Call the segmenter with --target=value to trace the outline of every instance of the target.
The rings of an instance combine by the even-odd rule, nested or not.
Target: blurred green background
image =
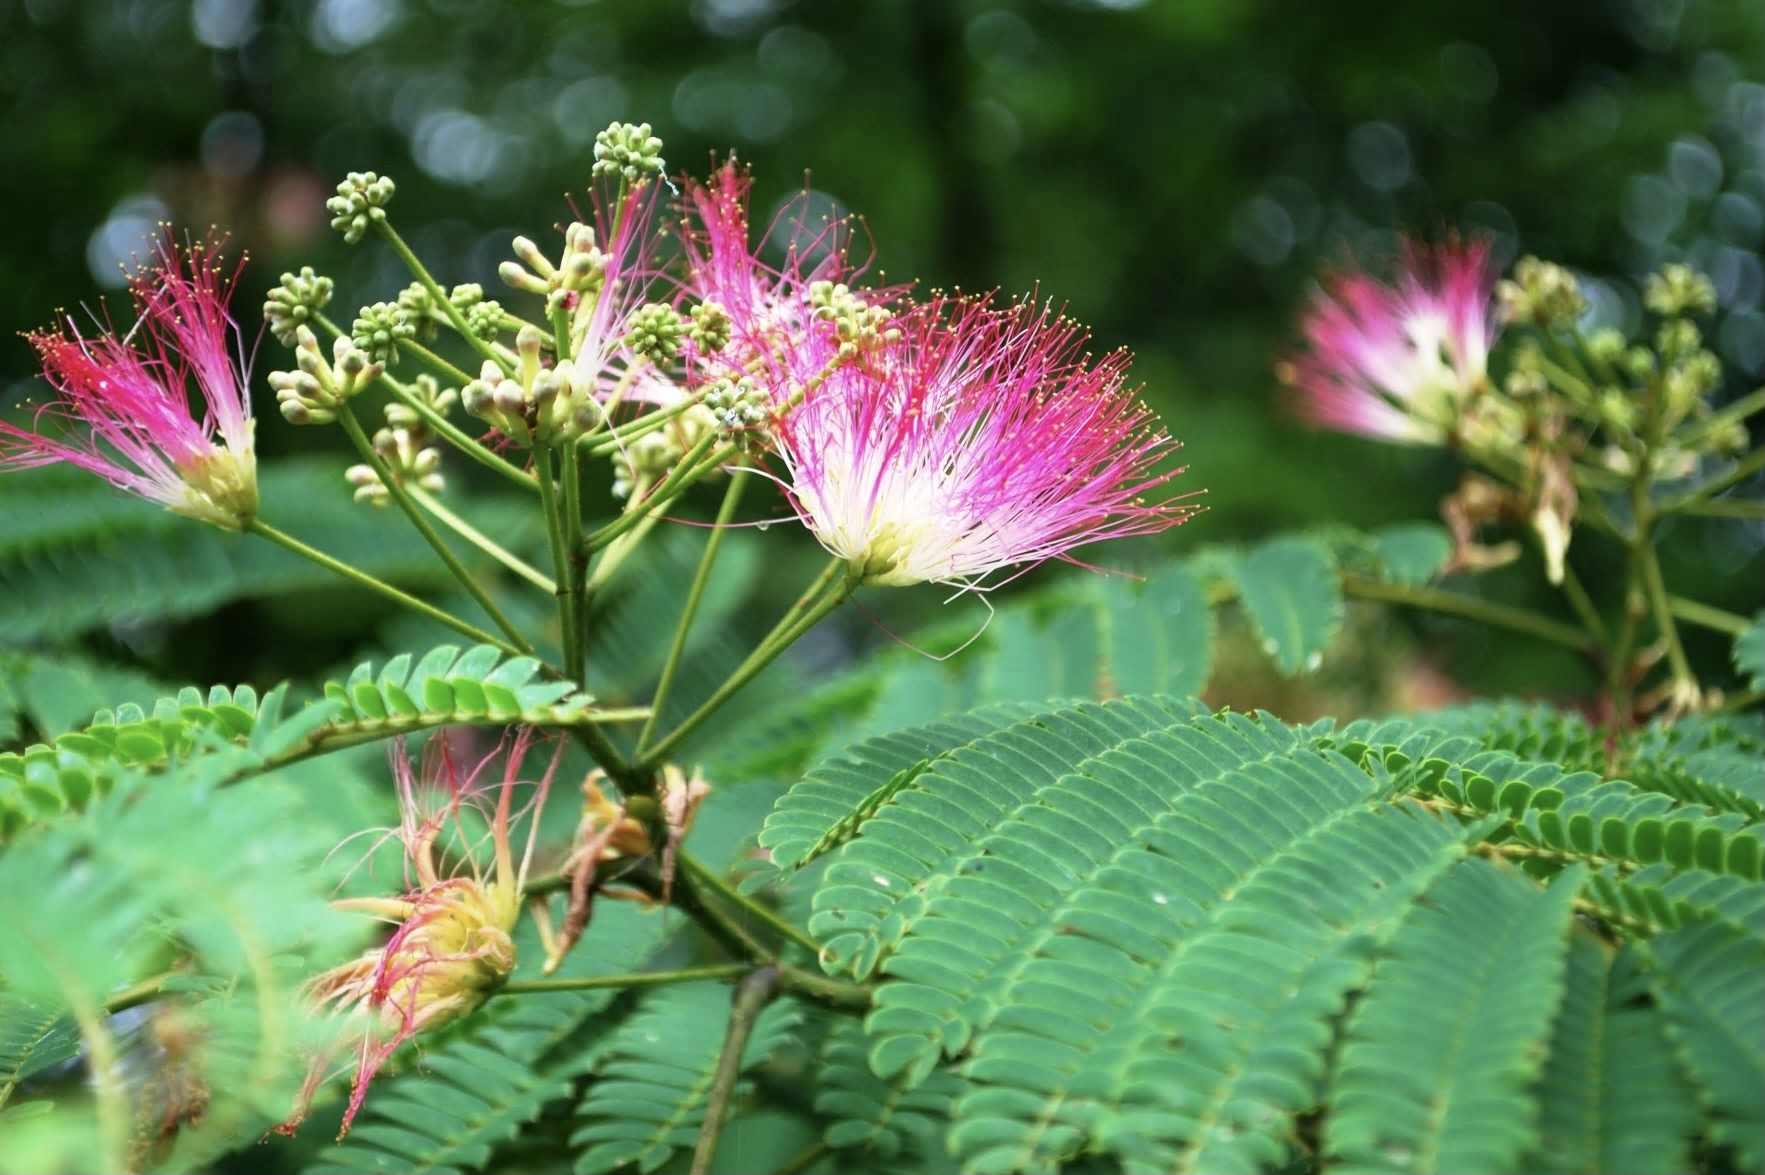
[[[370,168],[398,179],[395,221],[443,282],[494,280],[515,232],[541,237],[586,189],[594,134],[614,118],[654,123],[673,170],[704,171],[712,156],[734,151],[754,166],[757,222],[808,182],[816,200],[863,214],[882,273],[929,287],[1042,291],[1093,327],[1098,347],[1130,346],[1147,396],[1186,448],[1185,488],[1206,487],[1209,513],[1160,539],[1107,552],[1110,565],[1144,565],[1204,542],[1231,542],[1334,520],[1357,526],[1430,517],[1458,474],[1451,458],[1304,431],[1284,416],[1271,370],[1320,266],[1389,248],[1399,229],[1488,233],[1503,260],[1533,251],[1570,263],[1586,278],[1599,322],[1640,328],[1639,278],[1664,260],[1689,259],[1713,276],[1723,308],[1710,330],[1735,392],[1765,375],[1760,246],[1765,227],[1765,6],[1754,0],[1487,0],[1482,4],[1267,0],[922,0],[817,4],[784,0],[286,0],[0,0],[0,195],[14,226],[0,237],[0,322],[18,331],[44,324],[56,307],[91,306],[158,220],[225,227],[252,255],[234,308],[252,339],[261,295],[283,270],[309,264],[338,280],[333,318],[393,295],[410,279],[383,246],[344,247],[322,205],[344,171]],[[341,592],[260,592],[143,625],[6,629],[9,645],[139,663],[164,680],[272,680],[321,672],[360,650],[392,644],[383,615]],[[1517,644],[1405,617],[1391,622],[1444,677],[1485,690],[1573,695],[1586,683],[1578,667]],[[1759,606],[1759,527],[1713,520],[1671,537],[1670,577],[1681,590],[1741,611]],[[256,359],[262,453],[344,452],[338,432],[284,427],[262,382],[287,356],[265,336]],[[1466,589],[1555,607],[1530,562]],[[865,601],[893,627],[933,615],[943,597],[929,588]],[[32,352],[19,339],[0,347],[0,403],[32,392]],[[340,478],[334,503],[266,501],[266,517],[293,530],[348,503]],[[768,560],[768,593],[790,592],[811,552],[799,535],[802,559]],[[1571,552],[1596,592],[1614,569],[1594,543]],[[1694,654],[1719,680],[1727,642],[1695,634]],[[889,639],[861,614],[844,618],[848,647]],[[0,511],[23,508],[13,482],[0,479]],[[1226,685],[1234,701],[1266,700],[1255,687]],[[456,460],[455,487],[478,484]]]

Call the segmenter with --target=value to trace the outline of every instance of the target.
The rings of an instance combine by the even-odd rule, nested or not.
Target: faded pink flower
[[[38,415],[58,418],[55,434],[23,430],[0,420],[0,469],[19,469],[63,460],[104,478],[117,487],[179,513],[230,530],[243,530],[256,514],[258,499],[246,362],[236,354],[238,331],[225,306],[236,274],[224,275],[219,264],[220,240],[177,245],[169,234],[159,242],[154,259],[132,276],[129,285],[138,320],[120,339],[112,329],[86,339],[71,319],[28,336],[59,399],[41,408]],[[190,383],[204,402],[200,416],[192,416]]]
[[[844,283],[856,274],[849,260],[850,230],[845,219],[811,224],[806,199],[794,200],[781,211],[765,234],[749,247],[750,174],[732,159],[716,170],[707,183],[687,182],[682,240],[689,274],[682,292],[692,301],[717,304],[730,316],[733,338],[723,354],[729,368],[738,372],[757,359],[769,362],[801,344],[820,319],[810,303],[810,287],[817,282]],[[785,238],[785,259],[781,269],[759,260],[770,239],[781,232]],[[889,290],[866,295],[879,305],[893,297]]]
[[[528,844],[518,864],[510,844],[510,828],[519,815],[512,810],[521,765],[531,745],[532,731],[523,730],[507,748],[501,783],[492,789],[479,784],[480,776],[504,748],[499,747],[469,770],[461,771],[444,737],[432,739],[419,782],[400,743],[392,757],[401,813],[401,826],[390,833],[403,843],[408,891],[399,897],[342,899],[336,907],[366,913],[396,926],[386,944],[315,977],[309,984],[315,1001],[347,1010],[341,1041],[356,1052],[351,1095],[338,1137],[348,1131],[378,1070],[407,1039],[460,1018],[479,1007],[516,967],[516,952],[512,937],[521,907],[542,807],[556,766],[555,758],[542,776],[530,805]],[[327,1077],[336,1049],[315,1059],[291,1116],[277,1131],[292,1134],[304,1118],[313,1093]],[[485,870],[475,854],[482,838],[490,841],[494,866]],[[442,860],[458,856],[463,862],[451,873],[442,872]],[[479,823],[489,830],[481,837],[472,831]]]
[[[1318,292],[1302,326],[1307,348],[1281,366],[1282,378],[1298,390],[1297,413],[1315,425],[1377,438],[1413,443],[1442,444],[1449,438],[1463,402],[1485,382],[1488,354],[1498,332],[1493,310],[1495,275],[1489,267],[1487,242],[1452,242],[1434,246],[1406,245],[1395,284],[1387,284],[1365,272],[1340,273]]]
[[[1154,466],[1177,447],[1124,382],[1129,357],[1120,350],[1096,360],[1082,351],[1087,335],[1070,321],[1026,303],[999,310],[972,299],[941,298],[894,319],[901,336],[874,354],[830,364],[831,341],[804,347],[796,360],[808,378],[782,394],[775,444],[789,472],[788,490],[800,517],[829,552],[845,560],[854,579],[873,584],[949,583],[972,587],[1001,568],[1061,558],[1081,544],[1162,530],[1186,520],[1196,508],[1180,501],[1148,502],[1146,496],[1183,470],[1155,473]]]

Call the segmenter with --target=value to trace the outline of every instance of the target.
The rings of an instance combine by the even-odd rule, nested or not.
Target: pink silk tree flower
[[[135,325],[119,338],[113,329],[86,339],[71,320],[28,336],[58,397],[37,415],[53,418],[54,432],[28,431],[0,421],[0,469],[17,469],[64,461],[96,474],[123,490],[181,514],[233,531],[244,530],[256,515],[258,502],[247,365],[238,353],[239,331],[226,306],[236,274],[222,273],[217,239],[178,246],[169,235],[158,244],[154,258],[131,277],[129,286],[137,316]],[[191,383],[202,401],[200,414],[192,414]]]
[[[1297,414],[1316,425],[1375,438],[1409,443],[1442,444],[1451,438],[1463,404],[1487,381],[1487,359],[1498,330],[1493,308],[1495,276],[1488,264],[1488,242],[1453,242],[1433,246],[1406,245],[1394,285],[1359,270],[1337,275],[1318,291],[1302,327],[1307,348],[1280,366],[1280,376],[1297,390]]]
[[[943,297],[893,319],[901,335],[878,353],[831,365],[816,349],[834,346],[826,341],[804,348],[796,361],[809,378],[781,400],[775,446],[789,473],[787,488],[799,516],[829,552],[846,561],[853,580],[882,586],[935,582],[974,588],[995,571],[1056,558],[1072,562],[1071,549],[1090,542],[1159,531],[1186,521],[1196,507],[1177,500],[1149,503],[1147,496],[1183,470],[1155,473],[1154,466],[1177,447],[1124,382],[1129,358],[1121,350],[1097,359],[1082,351],[1087,335],[1070,321],[1026,303],[998,310],[976,300]]]
[[[715,171],[707,183],[687,183],[681,236],[689,274],[682,293],[689,299],[718,306],[730,319],[732,337],[722,356],[735,374],[758,358],[768,362],[802,343],[821,319],[810,302],[810,287],[818,282],[841,283],[856,275],[848,256],[850,231],[847,221],[837,219],[818,225],[809,224],[807,202],[800,199],[786,206],[761,239],[749,247],[749,224],[751,176],[732,159]],[[783,268],[774,268],[759,259],[769,240],[781,231],[787,238]],[[878,304],[890,300],[890,291],[866,295]]]
[[[518,864],[510,842],[511,826],[522,816],[512,809],[520,771],[533,737],[525,729],[507,746],[500,785],[485,786],[480,780],[502,746],[466,771],[456,763],[444,736],[433,738],[419,777],[399,743],[392,757],[401,815],[400,826],[388,833],[404,846],[407,891],[400,896],[341,899],[335,906],[375,917],[395,927],[385,944],[313,978],[308,986],[316,1003],[346,1010],[339,1045],[315,1058],[290,1119],[276,1129],[290,1135],[299,1126],[338,1049],[346,1045],[356,1053],[351,1094],[339,1135],[347,1133],[379,1068],[411,1037],[446,1025],[477,1009],[510,975],[518,962],[512,937],[522,905],[542,808],[558,760],[547,768],[527,809],[530,834]],[[485,840],[493,853],[489,869],[476,858]],[[443,861],[458,859],[463,863],[444,873]]]

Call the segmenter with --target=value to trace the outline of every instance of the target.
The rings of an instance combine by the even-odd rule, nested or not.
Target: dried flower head
[[[1159,461],[1177,448],[1124,381],[1129,357],[1121,351],[1096,359],[1083,351],[1086,334],[1069,320],[1027,303],[1000,310],[974,299],[938,299],[894,319],[900,334],[879,353],[831,365],[826,352],[841,345],[830,338],[800,348],[795,361],[805,371],[796,386],[779,389],[778,451],[789,472],[787,487],[799,515],[827,550],[846,561],[852,578],[883,586],[935,582],[971,586],[1000,569],[1062,557],[1081,544],[1162,530],[1188,519],[1196,507],[1176,500],[1148,502],[1146,496],[1182,471],[1153,472]]]
[[[52,329],[28,335],[59,398],[38,411],[62,426],[54,436],[0,422],[0,470],[65,461],[104,478],[119,488],[181,514],[230,530],[243,530],[256,515],[258,500],[247,365],[238,351],[239,332],[226,307],[236,274],[221,271],[219,239],[177,244],[168,232],[158,244],[153,258],[130,278],[129,287],[137,315],[136,324],[120,337],[112,328],[86,339],[69,317]],[[192,415],[191,383],[203,402],[200,414]]]
[[[395,926],[386,943],[314,978],[309,985],[316,1003],[342,1008],[348,1013],[341,1039],[356,1051],[352,1093],[341,1126],[346,1134],[378,1069],[408,1038],[451,1022],[478,1008],[516,967],[512,935],[519,915],[542,807],[557,763],[555,758],[538,783],[531,803],[528,844],[518,863],[510,843],[510,829],[520,815],[513,810],[520,769],[531,744],[531,731],[522,731],[505,750],[499,747],[468,771],[457,764],[444,736],[433,739],[419,779],[400,744],[393,752],[394,775],[399,794],[401,823],[392,833],[404,846],[407,891],[399,897],[342,899],[338,908],[366,913]],[[332,1056],[315,1061],[292,1116],[279,1130],[290,1134],[303,1119],[311,1096],[325,1076]],[[479,779],[499,755],[504,761],[501,783],[487,788]],[[493,858],[488,868],[477,859],[483,841],[489,840]],[[461,862],[449,871],[443,867],[456,851]]]
[[[1498,329],[1492,314],[1494,278],[1489,269],[1487,242],[1407,245],[1393,285],[1360,270],[1336,275],[1317,295],[1302,327],[1308,348],[1281,366],[1281,376],[1298,391],[1298,413],[1315,425],[1382,439],[1429,444],[1443,444],[1451,435],[1462,405],[1486,381],[1488,354]]]

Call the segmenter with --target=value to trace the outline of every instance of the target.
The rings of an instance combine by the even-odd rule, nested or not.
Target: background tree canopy
[[[338,280],[337,314],[390,296],[404,280],[384,249],[347,250],[327,227],[322,200],[345,170],[373,168],[398,178],[400,224],[443,281],[494,281],[511,236],[565,220],[587,183],[593,134],[616,117],[655,123],[672,168],[701,171],[711,155],[733,151],[753,164],[759,215],[800,190],[804,166],[815,199],[863,214],[889,280],[1044,294],[1093,327],[1097,347],[1130,346],[1148,397],[1186,447],[1186,487],[1206,486],[1210,512],[1166,542],[1237,541],[1334,517],[1365,525],[1430,517],[1453,475],[1448,458],[1308,432],[1283,415],[1271,369],[1314,274],[1333,260],[1389,249],[1398,230],[1492,234],[1503,260],[1534,250],[1573,264],[1588,278],[1598,315],[1622,327],[1641,322],[1635,280],[1664,259],[1689,258],[1713,276],[1723,307],[1712,331],[1736,389],[1765,373],[1760,245],[1765,225],[1759,4],[1735,0],[1387,5],[1358,0],[1299,6],[1279,0],[943,2],[832,6],[769,0],[514,3],[491,0],[14,1],[0,5],[0,87],[11,109],[0,145],[0,194],[18,226],[0,241],[0,318],[19,330],[41,324],[48,308],[90,306],[157,220],[224,227],[252,254],[235,308],[252,336],[257,298],[283,270],[308,262]],[[338,591],[271,592],[249,583],[202,606],[95,633],[71,622],[46,634],[104,660],[137,662],[164,680],[274,680],[317,673],[381,642],[376,612],[337,608]],[[1421,622],[1431,664],[1483,689],[1576,694],[1585,682],[1573,661],[1503,642],[1454,644],[1455,629]],[[1672,542],[1670,559],[1733,585],[1729,606],[1751,610],[1758,531],[1736,522]],[[21,341],[0,349],[0,385],[9,404],[30,393],[32,354]],[[924,619],[940,603],[934,593],[895,593],[875,603],[889,627]],[[332,503],[315,494],[277,503],[282,516],[346,514],[341,480]],[[332,452],[335,436],[266,429],[271,449],[303,443]],[[1534,589],[1524,572],[1488,577],[1482,590],[1516,598]],[[1163,554],[1151,543],[1102,556],[1111,567],[1157,562]],[[847,647],[887,641],[877,625],[848,615]],[[1410,674],[1372,674],[1379,697],[1403,699]],[[836,641],[804,650],[810,668],[851,655]],[[1268,704],[1273,685],[1251,679],[1230,696]],[[1727,650],[1718,639],[1692,649],[1702,665],[1721,666]],[[233,625],[278,635],[246,652]],[[1575,551],[1596,586],[1610,570]],[[12,638],[46,639],[22,621]],[[1217,689],[1233,691],[1229,655]]]

